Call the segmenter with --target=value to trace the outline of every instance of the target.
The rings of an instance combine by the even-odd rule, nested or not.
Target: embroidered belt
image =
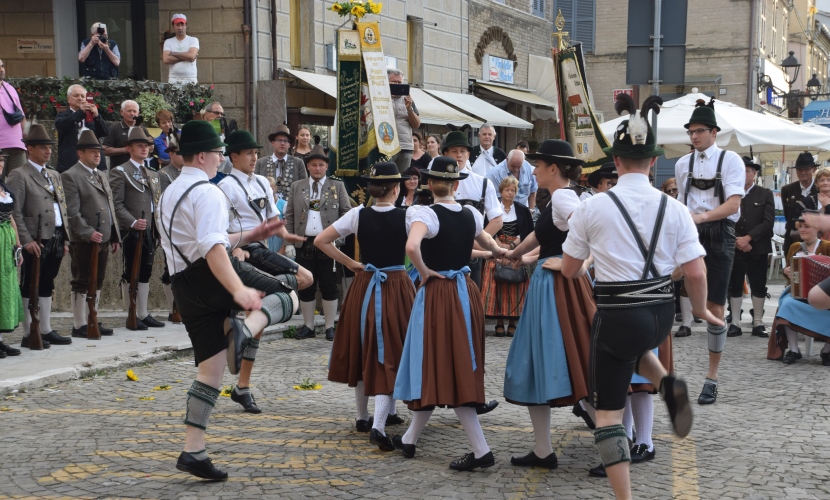
[[[609,309],[648,306],[674,302],[674,286],[670,275],[657,278],[643,280],[616,282],[604,282],[596,281],[594,289],[594,293],[597,309]]]
[[[692,178],[691,181],[691,185],[696,188],[700,190],[706,190],[713,189],[717,184],[718,179],[716,178],[709,179],[697,178]]]

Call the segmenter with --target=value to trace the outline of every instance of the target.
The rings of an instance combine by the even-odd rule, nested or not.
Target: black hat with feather
[[[637,107],[632,97],[626,94],[619,94],[615,106],[616,111],[621,115],[625,112],[629,112],[629,119],[622,122],[617,128],[614,134],[613,147],[603,148],[604,152],[613,156],[633,158],[648,158],[660,156],[664,153],[663,149],[656,146],[656,139],[648,119],[648,112],[652,111],[655,115],[659,113],[662,102],[662,98],[658,96],[649,96],[643,103],[641,110],[637,111]]]
[[[707,103],[702,99],[698,99],[695,106],[696,106],[688,123],[683,126],[688,130],[691,124],[700,124],[717,129],[719,131],[722,129],[717,125],[716,116],[714,109],[714,98],[713,98]]]

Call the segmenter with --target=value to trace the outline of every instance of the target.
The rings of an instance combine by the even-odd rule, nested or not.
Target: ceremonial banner
[[[600,129],[599,124],[593,112],[588,96],[586,82],[580,67],[575,48],[569,47],[562,50],[553,49],[552,53],[559,97],[559,120],[561,137],[572,145],[576,157],[584,160],[583,173],[590,173],[609,160],[602,149],[611,145]]]
[[[338,30],[337,35],[338,71],[337,69],[338,87],[336,130],[334,135],[338,138],[337,143],[336,167],[335,174],[339,176],[352,176],[359,175],[359,160],[358,153],[360,141],[360,120],[361,74],[362,70],[359,33],[355,30]]]
[[[360,42],[368,87],[370,108],[372,112],[373,128],[379,152],[389,158],[400,151],[400,147],[386,69],[386,64],[382,49],[378,22],[357,22],[356,24],[360,37]]]

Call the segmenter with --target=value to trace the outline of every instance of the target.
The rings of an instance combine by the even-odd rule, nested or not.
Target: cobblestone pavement
[[[449,462],[469,451],[469,444],[452,411],[438,409],[420,439],[416,458],[407,461],[398,452],[382,453],[368,443],[368,435],[355,432],[353,390],[326,380],[327,359],[331,344],[320,337],[311,340],[275,339],[262,343],[253,380],[262,415],[246,414],[228,398],[221,397],[208,428],[208,451],[216,463],[230,470],[228,482],[205,484],[173,468],[184,439],[183,412],[186,392],[196,372],[190,357],[180,357],[133,368],[140,380],[133,383],[120,371],[17,394],[1,401],[0,498],[107,498],[316,498],[606,498],[612,496],[607,481],[588,477],[587,470],[599,462],[590,431],[566,407],[552,411],[552,440],[561,465],[555,470],[511,467],[510,456],[526,454],[534,444],[527,410],[508,404],[500,397],[509,338],[487,337],[487,394],[503,402],[496,411],[481,417],[484,433],[496,457],[496,466],[480,472],[460,473],[448,469]],[[695,422],[691,437],[681,441],[671,436],[667,416],[659,397],[655,399],[655,461],[632,466],[632,481],[636,498],[830,498],[830,388],[830,369],[821,365],[816,351],[790,367],[765,358],[767,341],[746,335],[728,340],[721,371],[718,403],[704,407],[694,404]],[[707,357],[705,329],[695,324],[693,336],[675,341],[676,371],[688,381],[694,398],[702,385]],[[320,391],[297,391],[292,387],[307,378],[323,384]],[[410,413],[400,402],[397,410],[408,420]],[[405,426],[387,429],[390,433],[403,433]],[[235,381],[227,374],[224,383],[229,386]],[[768,318],[775,306],[767,305]],[[167,384],[170,390],[153,390]]]

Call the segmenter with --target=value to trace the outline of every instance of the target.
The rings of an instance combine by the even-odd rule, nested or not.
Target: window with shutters
[[[557,13],[560,9],[565,20],[565,24],[564,31],[569,31],[571,42],[581,42],[583,47],[583,52],[593,52],[595,45],[595,0],[555,0],[554,5],[554,12]]]
[[[546,0],[531,0],[532,6],[532,14],[536,16],[544,18],[545,16],[545,6]]]

